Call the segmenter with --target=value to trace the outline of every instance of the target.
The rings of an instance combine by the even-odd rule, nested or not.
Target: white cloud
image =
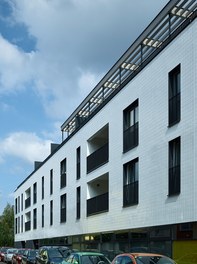
[[[31,80],[32,77],[31,72],[31,61],[33,56],[33,52],[31,53],[25,53],[19,50],[17,47],[10,43],[6,40],[0,35],[0,94],[9,92],[24,88],[24,85]]]
[[[43,161],[50,153],[50,145],[51,141],[47,140],[43,140],[33,133],[20,132],[16,132],[11,134],[6,138],[0,142],[0,157],[2,160],[5,155],[12,156],[14,156],[27,162],[31,163],[35,161]]]
[[[36,0],[32,1],[26,0],[7,0],[13,3],[13,18],[16,23],[22,23],[27,26],[29,35],[36,37],[36,49],[34,53],[29,54],[21,52],[14,46],[1,39],[1,41],[10,55],[10,60],[2,55],[4,63],[0,69],[2,76],[2,87],[5,89],[15,89],[24,86],[26,82],[33,82],[35,90],[39,97],[48,116],[55,118],[66,119],[93,87],[103,72],[106,72],[142,31],[147,24],[168,0],[164,0],[156,1],[152,0],[146,1],[135,1],[125,0],[124,3],[120,0],[109,1],[105,0],[99,0],[95,1],[89,0],[57,0]]]

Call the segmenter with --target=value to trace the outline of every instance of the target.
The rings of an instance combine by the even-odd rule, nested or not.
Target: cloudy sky
[[[13,192],[17,187],[33,170],[35,161],[42,161],[48,156],[51,142],[61,143],[61,132],[60,127],[83,99],[93,88],[168,2],[167,0],[33,0],[0,0],[0,215],[8,203],[13,204]]]

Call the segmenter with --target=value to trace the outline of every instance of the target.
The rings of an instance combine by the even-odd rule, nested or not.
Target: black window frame
[[[76,219],[80,219],[81,215],[81,188],[79,185],[76,190]]]
[[[181,191],[181,137],[178,137],[170,141],[169,142],[169,154],[168,160],[169,158],[168,164],[169,162],[168,167],[169,170],[168,175],[168,196],[179,195]]]
[[[81,149],[79,146],[76,150],[76,179],[79,180],[81,176]]]
[[[66,193],[60,196],[60,223],[65,223],[67,219],[67,213],[66,215],[67,205],[67,195]]]
[[[123,207],[125,207],[135,205],[139,203],[139,158],[136,158],[128,162],[123,165]],[[129,172],[131,173],[129,176]]]
[[[130,105],[125,109],[123,111],[123,153],[124,153],[138,146],[139,142],[139,100],[137,99]],[[131,121],[131,115],[132,117],[132,124]]]
[[[60,188],[62,188],[66,187],[67,183],[67,158],[64,158],[60,163]]]
[[[168,77],[168,121],[168,126],[170,127],[180,122],[181,118],[181,66],[179,63],[173,70],[169,72]]]

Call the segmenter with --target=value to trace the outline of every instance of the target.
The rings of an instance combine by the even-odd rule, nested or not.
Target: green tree
[[[14,209],[12,205],[8,204],[7,205],[4,210],[2,215],[0,217],[0,246],[14,246]]]

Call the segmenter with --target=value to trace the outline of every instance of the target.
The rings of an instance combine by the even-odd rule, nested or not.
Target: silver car
[[[5,256],[5,262],[7,263],[11,263],[12,262],[12,258],[13,254],[18,250],[15,248],[11,248],[7,250],[7,254]]]

